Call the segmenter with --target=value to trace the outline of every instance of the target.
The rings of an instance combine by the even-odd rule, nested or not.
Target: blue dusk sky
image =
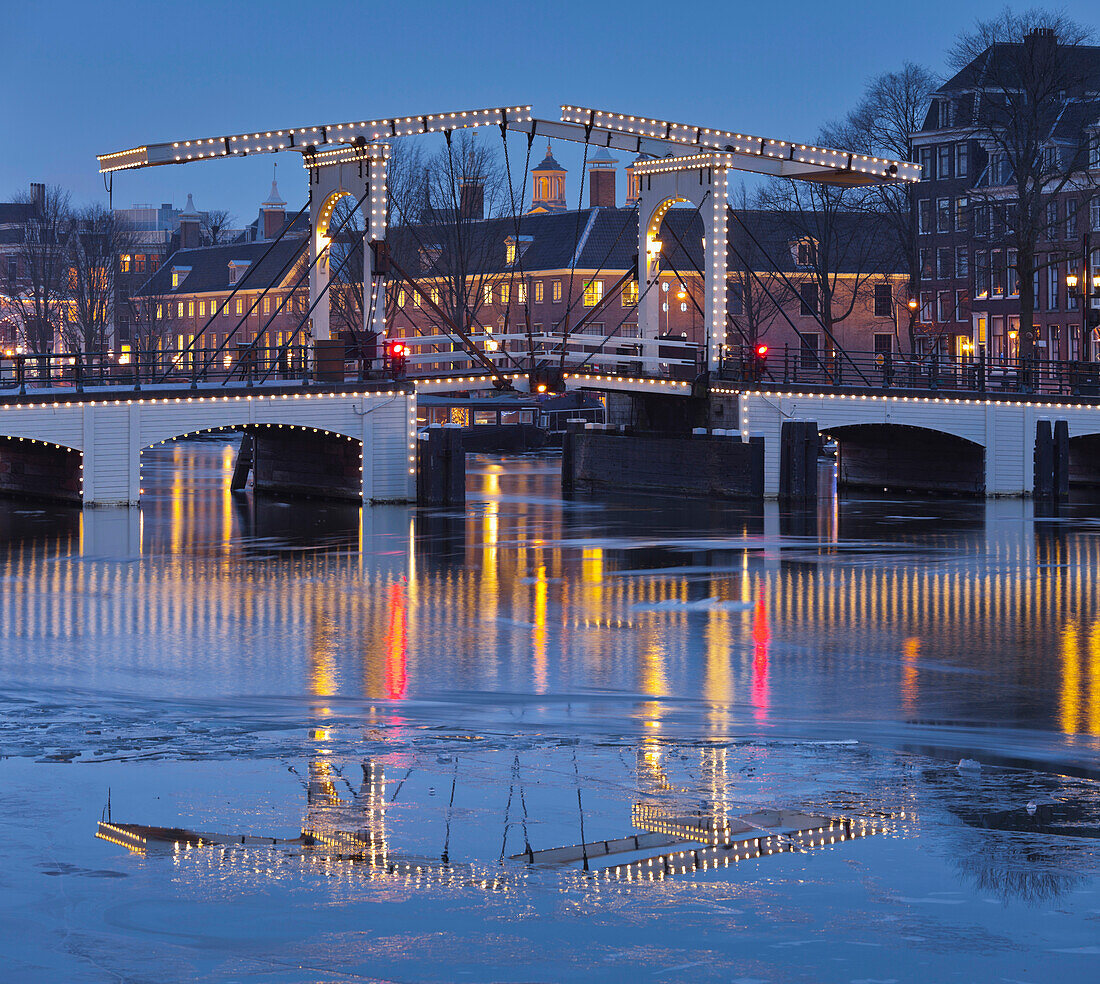
[[[536,115],[556,119],[561,102],[806,141],[827,121],[839,118],[857,101],[868,79],[910,60],[944,73],[946,52],[957,34],[1003,8],[1000,0],[965,3],[929,0],[919,4],[790,0],[783,4],[564,0],[536,4],[493,2],[225,2],[45,2],[5,5],[2,74],[6,139],[0,166],[0,199],[6,200],[33,181],[63,185],[78,202],[107,199],[94,155],[147,142],[458,109],[533,103]],[[228,207],[242,220],[251,219],[270,186],[273,160],[280,160],[280,190],[293,207],[304,201],[307,183],[296,154],[155,168],[115,176],[114,204],[182,202],[190,191],[198,208]],[[580,150],[556,145],[555,154],[569,170],[569,201],[575,202]],[[1060,8],[1082,23],[1099,23],[1094,0],[1072,0]]]

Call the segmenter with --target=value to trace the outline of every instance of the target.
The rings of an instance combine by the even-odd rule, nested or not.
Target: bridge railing
[[[1100,396],[1100,363],[1022,358],[987,358],[983,356],[961,359],[937,355],[850,351],[831,353],[786,348],[761,360],[749,349],[731,349],[718,374],[723,380],[775,385],[962,392],[984,394],[1013,393],[1056,396]]]
[[[211,348],[163,349],[144,352],[22,353],[0,358],[0,392],[56,389],[81,391],[88,388],[127,387],[138,390],[154,385],[207,384],[252,384],[264,378],[279,381],[300,380],[314,372],[313,361],[306,346],[264,348],[244,346],[230,351]]]
[[[484,371],[482,363],[459,347],[449,335],[390,337],[386,342],[401,340],[407,349],[399,364],[394,364],[388,344],[359,345],[352,343],[322,350],[303,345],[284,347],[242,346],[224,350],[212,348],[162,348],[148,351],[63,353],[22,353],[0,357],[0,395],[53,389],[75,391],[109,387],[139,390],[154,386],[251,386],[263,382],[284,384],[412,377]],[[524,372],[544,366],[634,377],[692,379],[700,372],[698,347],[680,339],[605,338],[584,334],[566,336],[542,331],[476,336],[480,347],[502,372]]]

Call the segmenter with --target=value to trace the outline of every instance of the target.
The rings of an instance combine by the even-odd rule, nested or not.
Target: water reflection
[[[233,445],[209,439],[174,444],[145,456],[141,510],[38,510],[11,503],[0,505],[0,569],[8,587],[0,598],[0,617],[20,630],[0,655],[0,666],[25,683],[60,677],[84,685],[93,676],[131,692],[168,696],[165,680],[186,680],[198,696],[267,693],[398,701],[454,692],[552,697],[599,693],[637,695],[631,720],[644,731],[668,726],[671,701],[701,701],[709,734],[802,721],[887,721],[924,728],[944,723],[1016,726],[1065,735],[1063,747],[1096,750],[1100,727],[1100,524],[1089,506],[1072,506],[1065,517],[1035,521],[1027,502],[830,499],[809,515],[719,502],[633,498],[560,500],[555,458],[471,459],[469,508],[463,513],[267,499],[228,493]]]

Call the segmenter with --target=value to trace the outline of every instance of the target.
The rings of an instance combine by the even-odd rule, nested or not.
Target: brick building
[[[1013,177],[1003,157],[990,142],[989,76],[1002,74],[992,60],[1013,57],[1018,44],[991,47],[934,92],[924,125],[912,137],[914,160],[922,165],[922,179],[914,198],[921,273],[918,287],[924,348],[962,359],[982,355],[993,359],[1014,358],[1019,353],[1020,301],[1015,259],[997,203],[1014,197]],[[1085,233],[1092,233],[1095,247],[1100,245],[1100,200],[1096,195],[1100,174],[1100,47],[1077,47],[1065,56],[1078,60],[1084,91],[1063,101],[1062,110],[1045,135],[1041,150],[1056,167],[1075,161],[1087,162],[1047,204],[1046,230],[1038,245],[1041,268],[1034,273],[1037,356],[1043,359],[1100,358],[1096,335],[1089,340],[1080,300],[1069,295],[1065,276],[1082,271]],[[1056,39],[1038,32],[1027,43],[1056,43]],[[1091,274],[1100,270],[1095,254]]]

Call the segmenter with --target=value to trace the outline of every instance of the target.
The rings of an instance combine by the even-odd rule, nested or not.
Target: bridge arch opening
[[[1071,486],[1096,490],[1100,488],[1100,433],[1071,436],[1069,443],[1069,478]]]
[[[227,460],[225,470],[230,490],[243,491],[250,485],[255,494],[334,499],[359,502],[362,498],[363,478],[363,445],[361,441],[339,433],[311,426],[272,422],[209,427],[164,438],[143,449],[141,492],[146,493],[146,452],[195,438],[240,434],[240,440],[233,452],[231,468]],[[183,463],[176,461],[172,466],[178,468]]]
[[[858,488],[929,494],[980,495],[985,494],[985,450],[981,445],[958,436],[933,429],[899,424],[865,423],[820,428],[822,434],[837,443],[837,488]]]
[[[0,437],[0,495],[22,498],[81,504],[83,492],[83,455],[81,451],[58,443],[22,437]]]

